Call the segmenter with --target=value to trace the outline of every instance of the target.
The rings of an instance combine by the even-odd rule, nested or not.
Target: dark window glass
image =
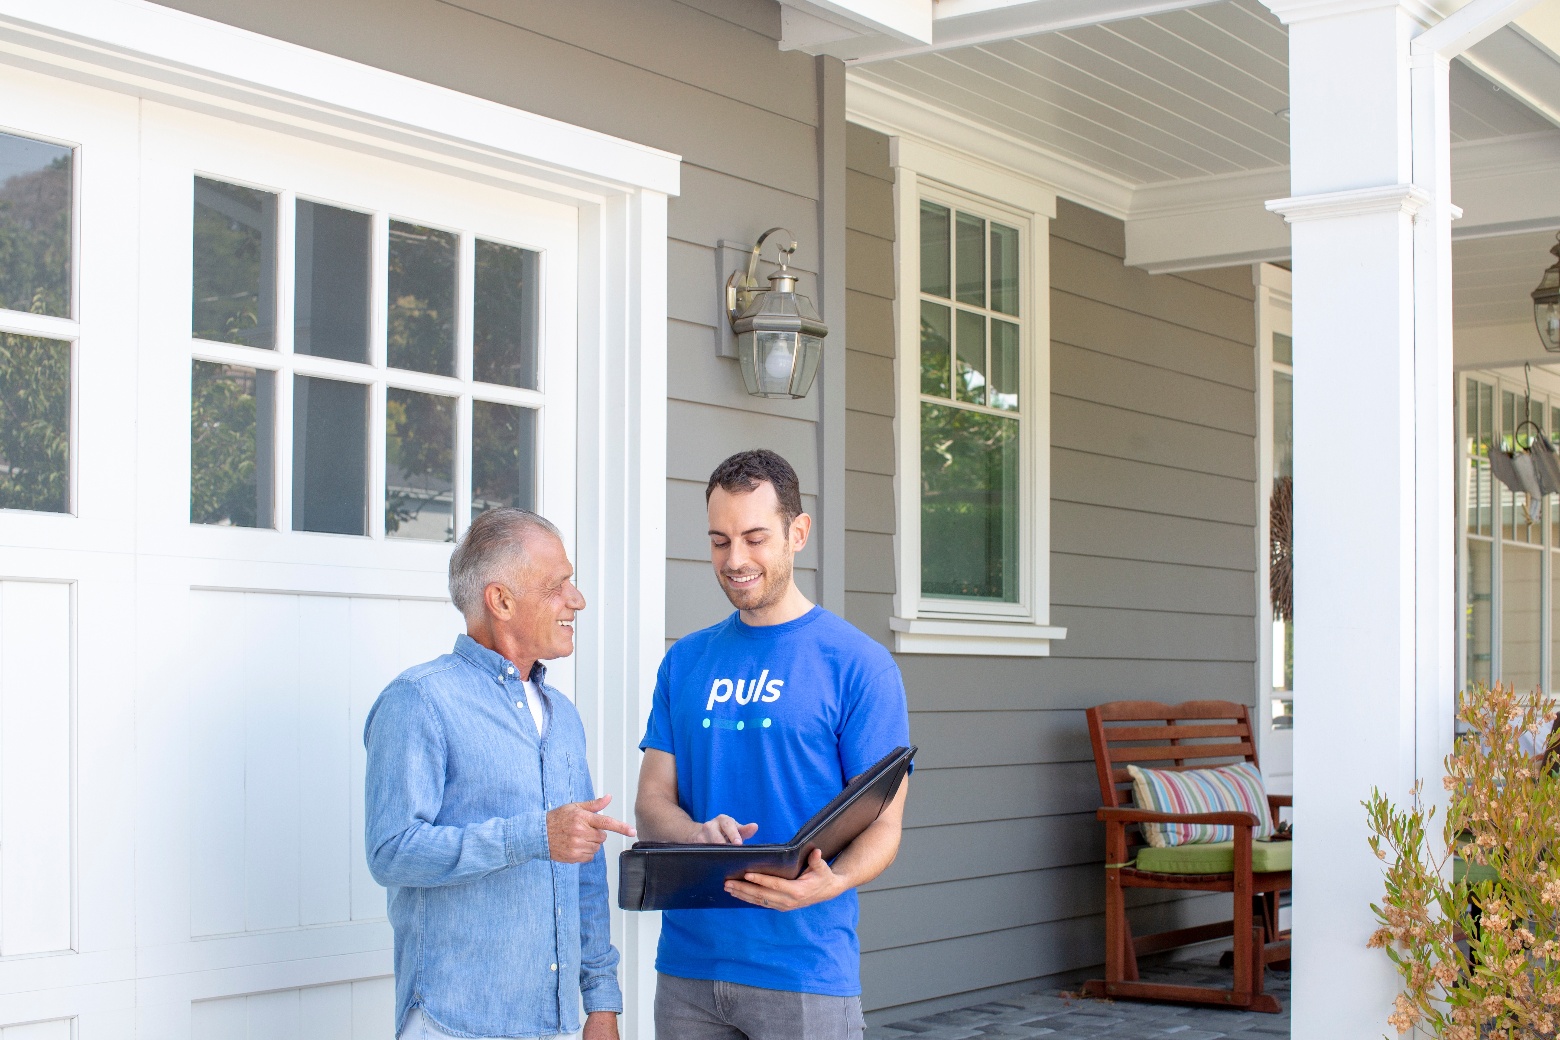
[[[68,513],[70,500],[71,346],[68,342],[0,333],[0,508]]]
[[[1019,524],[1019,424],[1017,419],[961,408],[923,403],[921,407],[922,486],[922,592],[930,596],[987,599],[1013,603],[1018,600]]]
[[[0,308],[61,317],[71,316],[73,153],[69,148],[0,132]]]
[[[923,300],[921,304],[921,393],[945,398],[950,396],[951,322],[950,308]]]
[[[446,397],[390,387],[387,393],[386,420],[386,532],[388,536],[443,541],[454,540],[453,505],[456,400]]]
[[[991,382],[989,403],[992,407],[1007,410],[1017,410],[1020,404],[1019,389],[1020,363],[1020,331],[1018,326],[1004,321],[993,319],[991,323]]]
[[[535,251],[479,240],[475,243],[475,279],[473,364],[476,381],[533,389],[538,388],[539,282],[540,256]]]
[[[196,176],[194,182],[192,301],[192,335],[198,339],[235,343],[264,348],[274,348],[277,195]]]
[[[388,303],[388,364],[395,368],[448,376],[455,375],[455,335],[457,256],[458,235],[399,221],[389,222]]]
[[[368,386],[314,377],[295,376],[293,410],[293,529],[303,531],[366,535],[368,472],[367,420]]]
[[[472,518],[488,509],[503,506],[535,509],[535,477],[536,411],[529,408],[479,401],[473,402]]]
[[[250,527],[272,527],[273,520],[274,372],[195,360],[192,371],[190,520],[195,523]]]
[[[361,363],[368,362],[369,326],[371,221],[368,215],[298,199],[296,210],[295,275],[295,352]]]
[[[1019,314],[1020,285],[1019,278],[1019,231],[992,221],[990,228],[991,234],[991,309],[1006,314],[1015,316]]]
[[[931,202],[922,201],[920,209],[920,268],[921,292],[945,298],[950,298],[950,212],[948,208]]]
[[[980,314],[959,310],[957,314],[957,356],[954,383],[958,401],[986,405],[986,318]]]
[[[980,217],[958,212],[956,222],[956,263],[957,297],[959,302],[982,307],[986,306],[986,244],[985,221]]]

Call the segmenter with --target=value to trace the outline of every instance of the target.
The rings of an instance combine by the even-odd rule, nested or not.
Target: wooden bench
[[[1266,965],[1289,960],[1289,932],[1278,930],[1278,894],[1292,887],[1285,843],[1257,843],[1259,866],[1283,862],[1285,869],[1254,869],[1253,829],[1260,821],[1248,812],[1174,814],[1145,811],[1134,805],[1133,785],[1126,764],[1181,770],[1258,760],[1247,706],[1227,701],[1194,701],[1176,705],[1147,701],[1117,701],[1088,709],[1087,716],[1103,804],[1096,815],[1106,826],[1105,895],[1106,926],[1105,979],[1087,982],[1084,990],[1092,996],[1197,1003],[1275,1013],[1282,1010],[1276,999],[1262,991]],[[1139,869],[1138,857],[1146,844],[1140,831],[1143,823],[1198,823],[1234,827],[1233,856],[1226,872],[1171,873]],[[1128,888],[1231,893],[1232,920],[1134,937],[1124,897]],[[1140,982],[1138,956],[1233,935],[1233,983],[1230,989]],[[1292,805],[1290,795],[1267,796],[1276,823],[1280,806]],[[1213,846],[1179,846],[1206,859]]]

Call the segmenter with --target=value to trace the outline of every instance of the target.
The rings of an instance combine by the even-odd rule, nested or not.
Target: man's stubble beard
[[[732,589],[723,576],[720,584],[730,603],[739,610],[751,612],[761,611],[778,603],[786,596],[794,574],[794,554],[788,554],[781,564],[779,570],[766,570],[765,577],[761,583],[757,602],[747,606],[738,598],[741,594]]]

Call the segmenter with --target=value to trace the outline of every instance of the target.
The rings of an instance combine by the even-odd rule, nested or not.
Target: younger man
[[[812,519],[803,513],[795,470],[776,453],[760,450],[733,455],[717,468],[706,489],[711,555],[718,582],[737,611],[719,624],[679,640],[663,659],[645,739],[636,810],[638,828],[646,840],[739,844],[746,840],[783,841],[854,778],[896,747],[909,744],[906,698],[898,668],[886,650],[839,617],[811,603],[794,583],[794,559],[807,543]],[[850,1040],[862,1037],[856,888],[879,875],[897,855],[906,791],[904,786],[878,819],[829,865],[816,850],[804,874],[793,882],[755,873],[728,884],[727,891],[759,909],[665,911],[657,960],[656,1035],[691,1040]]]

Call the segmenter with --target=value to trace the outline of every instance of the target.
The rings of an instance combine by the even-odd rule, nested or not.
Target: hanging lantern
[[[803,398],[808,394],[820,363],[823,340],[828,331],[809,298],[796,293],[797,276],[787,266],[797,246],[794,240],[778,250],[778,269],[769,276],[770,290],[757,290],[756,268],[765,241],[776,232],[790,233],[782,228],[772,228],[761,236],[751,252],[746,271],[734,272],[727,284],[727,303],[745,386],[750,395],[768,398]]]
[[[1550,251],[1556,258],[1556,262],[1545,270],[1539,286],[1531,292],[1536,326],[1546,351],[1560,353],[1560,234],[1557,234],[1557,241]]]

